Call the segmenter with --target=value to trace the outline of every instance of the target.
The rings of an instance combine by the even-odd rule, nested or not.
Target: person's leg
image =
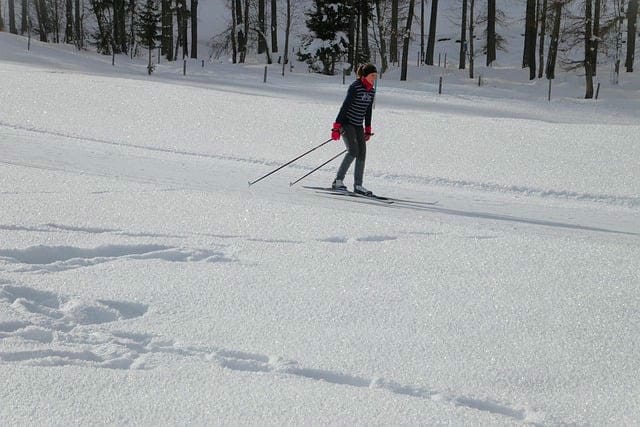
[[[343,125],[344,132],[342,136],[344,142],[348,151],[343,159],[336,176],[336,179],[343,181],[349,168],[354,160],[359,156],[359,147],[357,133],[357,127],[350,125]]]
[[[356,137],[357,153],[354,174],[354,185],[362,185],[365,165],[366,153],[366,142],[364,139],[364,131],[362,127],[357,127],[355,134]]]

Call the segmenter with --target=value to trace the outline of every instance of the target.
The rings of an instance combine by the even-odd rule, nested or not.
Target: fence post
[[[552,83],[552,79],[549,79],[548,96],[548,100],[550,103],[551,99],[551,93]]]
[[[268,67],[266,65],[264,68],[264,74],[263,83],[266,83],[267,81],[267,71]]]
[[[599,95],[600,85],[600,81],[597,85],[596,93],[595,98],[597,100]]]
[[[187,62],[186,59],[183,59],[183,76],[186,76],[186,66]]]
[[[443,78],[441,75],[439,78],[439,88],[438,93],[441,94],[442,94]]]

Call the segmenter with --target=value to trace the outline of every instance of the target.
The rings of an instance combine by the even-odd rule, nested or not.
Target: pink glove
[[[341,124],[337,122],[335,122],[331,131],[331,139],[335,141],[339,140],[341,137]]]
[[[371,138],[372,135],[374,135],[372,132],[371,126],[368,126],[364,128],[364,140],[367,141]]]

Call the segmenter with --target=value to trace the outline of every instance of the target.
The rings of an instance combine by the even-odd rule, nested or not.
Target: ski
[[[311,186],[303,186],[303,188],[310,189],[320,193],[328,194],[332,195],[354,197],[366,199],[380,202],[386,204],[394,204],[393,200],[386,197],[374,195],[369,195],[371,196],[361,194],[346,190],[344,191],[336,190],[332,188]]]
[[[340,195],[347,195],[355,197],[361,197],[380,201],[385,202],[390,204],[394,203],[411,204],[421,206],[433,206],[439,203],[438,201],[418,201],[414,200],[381,196],[376,195],[368,196],[356,193],[349,191],[342,191],[327,187],[311,186],[302,186],[305,188],[326,193]]]

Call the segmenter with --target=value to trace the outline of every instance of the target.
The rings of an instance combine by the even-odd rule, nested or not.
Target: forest
[[[209,23],[199,19],[199,1],[192,0],[0,0],[0,31],[38,37],[41,42],[73,44],[78,49],[94,49],[103,55],[148,55],[150,74],[153,70],[152,57],[172,61],[188,58],[228,56],[231,63],[245,63],[248,58],[270,64],[277,60],[283,66],[294,59],[306,63],[310,71],[326,74],[350,73],[357,64],[375,61],[383,74],[392,64],[401,67],[400,80],[407,80],[407,65],[419,45],[418,63],[434,66],[436,43],[453,38],[459,49],[455,63],[458,68],[468,70],[469,78],[473,78],[476,60],[489,67],[498,59],[507,42],[522,51],[522,67],[529,69],[529,79],[544,78],[553,79],[558,69],[567,71],[580,69],[585,77],[585,99],[594,97],[593,79],[604,57],[614,64],[616,76],[622,70],[633,73],[637,34],[638,0],[524,0],[510,1],[488,0],[353,0],[341,1],[319,0],[298,1],[284,0],[227,0],[216,6],[203,3],[225,17],[225,26],[203,40],[199,39],[199,26],[210,28]],[[508,25],[519,27],[519,40],[508,40],[502,31]],[[445,38],[438,30],[444,27],[449,29]],[[207,53],[199,53],[198,46],[207,46]]]

